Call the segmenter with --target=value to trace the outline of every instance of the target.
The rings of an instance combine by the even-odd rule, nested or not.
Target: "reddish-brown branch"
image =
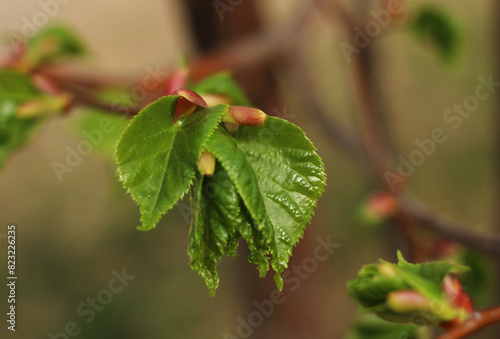
[[[103,101],[90,91],[86,90],[74,85],[66,83],[59,83],[63,89],[70,93],[73,98],[74,104],[88,107],[95,108],[108,112],[125,116],[131,117],[139,113],[140,107],[117,105]]]
[[[124,78],[112,77],[108,75],[94,74],[88,71],[76,71],[72,69],[51,66],[49,67],[44,67],[37,70],[37,72],[49,77],[59,83],[69,84],[90,90],[97,89],[115,87],[132,87],[134,84],[134,80],[130,78]]]
[[[472,313],[470,317],[463,322],[456,325],[450,329],[436,337],[435,339],[458,339],[463,338],[472,333],[476,332],[481,329],[492,324],[500,322],[500,306]]]
[[[409,198],[405,197],[400,200],[401,208],[414,218],[418,222],[420,226],[459,243],[481,252],[497,256],[500,256],[500,236],[496,234],[489,234],[485,232],[472,231],[469,226],[456,222],[433,211],[429,208],[418,204]]]
[[[303,8],[296,17],[291,20],[280,27],[272,30],[258,33],[243,40],[238,41],[216,51],[205,54],[193,59],[190,65],[192,78],[195,81],[217,72],[224,70],[244,69],[256,65],[285,54],[293,46],[296,35],[304,25],[308,22],[318,5],[325,2],[324,0],[314,0],[305,4]]]

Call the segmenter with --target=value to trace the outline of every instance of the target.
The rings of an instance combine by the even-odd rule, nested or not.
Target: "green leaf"
[[[23,146],[32,134],[34,129],[38,126],[40,119],[23,119],[16,116],[18,106],[24,101],[39,96],[39,92],[26,75],[9,70],[0,70],[0,169],[5,161],[5,160],[12,152]]]
[[[8,101],[16,103],[20,103],[26,100],[34,98],[41,94],[39,90],[34,86],[31,80],[27,75],[8,69],[0,70],[0,98],[1,102]]]
[[[220,130],[213,134],[205,147],[219,160],[233,182],[255,226],[250,232],[240,232],[245,239],[251,243],[251,257],[259,263],[260,274],[264,275],[268,268],[265,257],[268,253],[272,255],[271,265],[276,272],[275,278],[278,288],[282,288],[281,273],[286,269],[292,250],[302,235],[306,224],[310,221],[316,203],[324,188],[325,176],[323,165],[313,146],[300,128],[279,118],[268,117],[263,127],[253,127],[241,126],[234,140],[226,131]]]
[[[191,190],[191,196],[194,210],[189,237],[189,252],[191,259],[191,268],[199,272],[205,280],[211,295],[214,295],[219,282],[216,265],[224,253],[233,257],[236,253],[237,240],[240,236],[237,230],[246,229],[247,225],[238,194],[227,173],[221,165],[217,164],[215,172],[212,176],[202,176],[198,174]]]
[[[27,61],[30,66],[35,66],[41,63],[51,63],[70,58],[78,57],[84,54],[85,48],[79,37],[71,30],[64,26],[58,25],[54,25],[43,29],[28,41]]]
[[[212,94],[218,94],[229,97],[231,100],[230,104],[235,105],[250,106],[250,103],[245,94],[232,78],[228,72],[222,72],[206,79],[202,81],[195,85],[191,86],[191,89],[198,93],[202,95],[207,93]]]
[[[183,120],[174,123],[174,114],[178,96],[168,96],[158,100],[141,111],[138,115],[133,118],[128,127],[124,131],[118,143],[116,155],[119,177],[134,199],[140,206],[141,212],[142,230],[148,230],[154,228],[159,219],[179,201],[188,190],[197,170],[196,166],[204,145],[219,123],[223,114],[227,111],[227,105],[220,105],[207,109],[198,110]]]
[[[470,268],[470,271],[461,278],[462,283],[467,293],[474,301],[476,305],[481,304],[486,304],[488,292],[493,284],[491,282],[494,280],[491,276],[494,270],[491,264],[484,255],[470,250],[466,249],[459,259],[460,262]]]
[[[219,225],[210,223],[206,209],[206,205],[203,195],[203,181],[205,177],[198,174],[191,189],[191,199],[194,212],[192,218],[191,227],[189,235],[189,254],[191,258],[190,266],[200,274],[205,280],[206,284],[210,291],[210,296],[214,295],[215,291],[218,286],[219,282],[216,265],[223,253],[223,240],[220,236],[220,232],[223,228]]]
[[[459,265],[444,261],[438,261],[428,262],[420,264],[416,264],[408,263],[403,257],[400,251],[398,251],[398,257],[399,261],[397,265],[402,268],[413,273],[418,275],[427,280],[436,284],[441,284],[445,276],[450,273],[459,274],[467,272],[469,268],[465,266]]]
[[[399,263],[395,264],[380,260],[380,264],[365,265],[359,272],[357,279],[347,283],[349,295],[360,303],[360,310],[375,313],[386,320],[398,322],[406,322],[411,314],[396,312],[394,307],[389,304],[388,297],[389,293],[397,291],[408,290],[415,291],[434,306],[425,311],[421,311],[420,315],[433,322],[448,321],[462,315],[464,311],[451,305],[444,294],[442,287],[443,280],[446,275],[452,273],[456,274],[466,271],[467,267],[453,264],[443,261],[429,262],[422,264],[414,264],[406,262],[398,250]]]
[[[348,282],[347,286],[349,295],[360,303],[364,308],[374,307],[385,302],[388,293],[398,290],[409,289],[410,285],[402,279],[395,279],[391,277],[380,276],[378,265],[372,264],[370,265],[364,265],[358,273],[358,277],[355,280]]]
[[[454,60],[458,53],[461,41],[458,26],[450,16],[445,12],[436,8],[430,7],[421,9],[413,23],[411,25],[412,32],[420,39],[430,41],[438,50],[445,61],[449,62]]]
[[[248,211],[249,218],[244,218],[238,230],[242,237],[247,240],[250,253],[250,262],[255,263],[259,266],[259,271],[261,276],[265,275],[269,268],[269,264],[266,255],[270,252],[273,256],[273,267],[276,271],[278,275],[277,281],[278,287],[282,286],[279,276],[283,271],[278,260],[279,255],[275,241],[274,229],[266,213],[264,200],[261,192],[259,188],[258,180],[252,168],[248,162],[245,156],[238,148],[233,138],[224,129],[218,129],[211,137],[205,146],[207,150],[213,154],[216,158],[221,163],[235,187],[244,205],[243,211]]]
[[[420,326],[409,324],[398,324],[389,322],[373,316],[369,315],[361,317],[355,322],[346,338],[347,339],[392,339],[396,338],[413,339],[423,338],[419,333],[422,329]]]
[[[266,233],[266,237],[273,236],[273,239],[266,239],[277,245],[277,262],[273,264],[273,268],[280,274],[286,267],[293,248],[302,236],[306,224],[310,222],[318,199],[322,194],[326,181],[326,176],[321,159],[317,154],[314,146],[299,127],[282,119],[274,117],[267,117],[265,124],[259,127],[240,126],[235,141],[256,175],[260,191],[263,198],[267,217],[272,225],[273,232]]]

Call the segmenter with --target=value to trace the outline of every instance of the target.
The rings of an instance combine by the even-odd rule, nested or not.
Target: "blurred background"
[[[343,338],[356,318],[357,304],[347,296],[345,285],[363,265],[380,259],[393,260],[401,244],[393,223],[374,224],[363,217],[364,202],[378,188],[367,165],[336,142],[340,136],[327,125],[337,121],[345,132],[359,130],[358,116],[359,102],[355,87],[356,65],[345,51],[346,44],[355,47],[356,28],[376,19],[370,11],[384,10],[385,1],[346,1],[342,3],[352,21],[348,26],[334,0],[310,2],[294,0],[196,1],[155,0],[145,1],[73,1],[3,0],[0,5],[0,32],[20,32],[30,24],[43,23],[43,11],[51,21],[69,24],[84,39],[90,51],[84,66],[72,66],[71,71],[117,79],[135,79],[138,85],[151,68],[163,79],[178,67],[186,55],[192,63],[193,77],[198,78],[229,68],[256,106],[271,114],[284,117],[304,129],[324,160],[329,180],[314,217],[294,253],[291,266],[312,256],[319,239],[329,239],[341,245],[292,291],[284,289],[285,302],[252,331],[251,338]],[[237,259],[224,258],[219,266],[221,281],[216,296],[211,298],[202,278],[190,270],[187,249],[188,221],[182,208],[173,208],[152,232],[138,232],[139,209],[118,183],[111,149],[96,149],[60,181],[52,168],[54,161],[64,163],[69,150],[86,138],[83,134],[84,109],[63,118],[54,118],[42,128],[33,141],[9,158],[0,174],[0,223],[3,235],[8,224],[17,225],[17,330],[14,337],[1,325],[1,338],[63,338],[68,322],[75,322],[80,330],[77,338],[238,338],[239,317],[246,320],[256,308],[254,301],[268,300],[274,288],[271,274],[259,280],[257,270],[246,259],[245,245],[241,243]],[[442,118],[446,111],[475,92],[480,76],[498,78],[497,3],[491,0],[469,2],[445,1],[402,1],[403,10],[361,49],[370,58],[368,65],[383,130],[395,157],[407,157],[416,148],[414,140],[429,138],[434,128],[444,128],[449,138],[410,175],[407,190],[421,201],[475,229],[493,230],[498,221],[498,168],[495,161],[498,138],[498,103],[495,92],[455,129]],[[456,39],[444,50],[415,30],[415,21],[422,9],[432,7],[444,12],[455,26]],[[122,270],[135,278],[98,311],[92,321],[77,312],[78,305],[105,293],[111,279]],[[486,270],[477,307],[493,306],[500,295],[493,267]],[[0,259],[1,276],[6,272],[6,260]],[[500,327],[490,329],[491,338],[497,338]],[[424,233],[419,236],[432,242],[436,237]],[[6,252],[5,238],[0,238],[2,252]],[[6,310],[6,301],[1,299],[2,310]],[[486,331],[475,338],[487,338]]]

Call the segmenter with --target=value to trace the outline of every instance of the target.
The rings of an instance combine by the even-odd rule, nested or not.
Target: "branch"
[[[117,105],[103,101],[94,94],[87,90],[71,84],[65,83],[59,83],[60,86],[71,94],[73,98],[75,104],[88,107],[95,108],[108,112],[118,114],[124,116],[132,117],[137,114],[138,114],[141,108],[140,107],[136,107],[121,105]]]
[[[481,311],[474,312],[468,319],[463,322],[456,325],[442,334],[436,337],[435,339],[456,339],[463,338],[467,335],[476,332],[481,329],[487,326],[491,325],[495,323],[500,322],[500,306],[495,307]]]
[[[447,238],[460,243],[483,253],[491,254],[496,256],[500,256],[500,236],[495,234],[480,233],[476,231],[471,231],[468,226],[464,225],[438,214],[427,207],[421,206],[415,202],[408,198],[400,198],[401,208],[414,218],[422,227]]]
[[[280,27],[262,33],[258,33],[243,40],[238,41],[220,49],[220,50],[203,55],[196,58],[190,63],[191,75],[194,81],[198,80],[217,72],[224,70],[230,70],[246,68],[259,64],[282,55],[288,52],[295,42],[296,35],[301,29],[311,18],[319,4],[326,2],[325,0],[313,0],[306,3],[297,16]]]

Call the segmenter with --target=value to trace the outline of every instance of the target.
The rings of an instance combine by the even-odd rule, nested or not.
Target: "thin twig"
[[[116,105],[104,101],[99,98],[91,92],[74,85],[66,83],[60,83],[61,87],[72,95],[75,104],[88,107],[95,108],[108,112],[124,116],[132,117],[139,113],[140,107],[127,106],[121,105]]]
[[[468,335],[477,331],[487,326],[500,322],[500,306],[475,312],[465,321],[456,325],[442,334],[437,336],[435,339],[458,339],[463,338]]]
[[[304,4],[304,7],[297,16],[280,27],[267,31],[258,33],[243,40],[238,41],[227,46],[217,51],[202,55],[193,59],[190,65],[192,78],[196,81],[214,73],[219,71],[226,70],[242,69],[251,67],[287,53],[294,44],[296,35],[309,20],[315,12],[319,4],[326,2],[325,0],[313,0]]]
[[[479,231],[473,231],[466,225],[456,222],[433,211],[429,208],[419,204],[409,198],[400,198],[401,207],[417,221],[421,227],[425,228],[454,241],[458,242],[480,252],[500,256],[500,236],[495,234],[480,233]]]

